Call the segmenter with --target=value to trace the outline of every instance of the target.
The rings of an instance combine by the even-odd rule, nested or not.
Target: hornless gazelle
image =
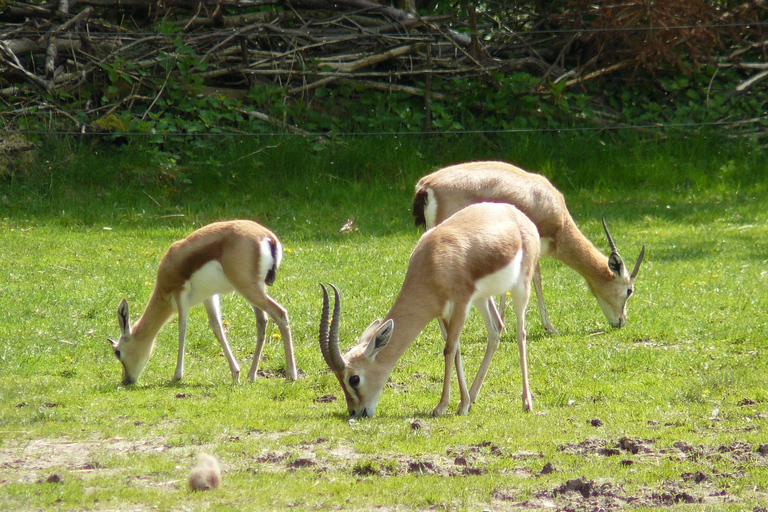
[[[603,225],[611,250],[610,256],[606,257],[580,232],[567,208],[563,195],[543,176],[525,171],[508,163],[493,161],[480,161],[449,166],[421,178],[417,183],[413,206],[413,214],[417,226],[422,225],[428,229],[440,223],[469,204],[488,201],[513,204],[529,217],[537,227],[541,240],[541,256],[556,258],[575,270],[584,278],[610,324],[615,327],[621,327],[627,323],[626,303],[634,288],[634,282],[644,255],[645,245],[641,250],[633,271],[629,274],[603,218]],[[543,324],[549,333],[557,332],[548,319],[543,299],[540,273],[537,265],[533,280]],[[502,294],[500,309],[503,318],[505,296]]]
[[[257,344],[248,377],[251,382],[255,379],[266,333],[267,315],[278,325],[283,342],[286,359],[286,377],[294,381],[297,377],[287,311],[266,294],[266,286],[274,283],[277,269],[282,259],[282,247],[277,237],[271,231],[255,222],[247,220],[235,220],[209,224],[195,231],[186,238],[173,244],[160,262],[154,291],[140,320],[131,328],[127,300],[123,299],[118,308],[118,318],[122,334],[118,341],[109,340],[116,356],[123,366],[123,384],[135,383],[139,378],[151,354],[156,335],[176,310],[179,318],[179,342],[177,364],[173,380],[181,380],[183,375],[183,359],[188,309],[201,302],[204,303],[211,327],[227,358],[233,380],[238,383],[240,368],[227,342],[221,322],[219,295],[235,291],[241,294],[251,305],[257,320]]]
[[[340,299],[335,286],[335,304],[332,319],[329,324],[329,297],[323,285],[324,298],[319,337],[321,349],[325,360],[340,382],[345,394],[350,415],[365,417],[374,415],[378,399],[395,364],[408,347],[432,319],[438,318],[446,344],[444,352],[445,368],[441,399],[433,411],[434,416],[442,416],[449,405],[450,383],[454,361],[461,395],[458,414],[466,414],[477,397],[495,351],[498,346],[503,324],[491,297],[510,291],[517,319],[517,336],[522,372],[522,401],[524,410],[532,410],[532,400],[528,384],[526,350],[525,312],[530,296],[530,283],[540,252],[539,236],[533,223],[513,205],[494,203],[481,203],[467,207],[423,235],[412,253],[402,287],[394,303],[384,319],[374,321],[363,334],[358,344],[342,356],[338,346]],[[488,342],[484,357],[471,388],[468,392],[462,364],[459,337],[472,304],[480,311],[488,333]]]

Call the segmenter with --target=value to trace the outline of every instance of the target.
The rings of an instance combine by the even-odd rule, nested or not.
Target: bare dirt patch
[[[549,509],[568,512],[594,511],[598,510],[608,512],[639,507],[667,507],[684,504],[712,504],[736,501],[724,491],[717,490],[710,486],[702,486],[688,485],[684,482],[666,482],[658,489],[643,488],[629,494],[622,486],[608,482],[601,482],[580,478],[568,480],[550,489],[538,492],[531,498],[519,501],[512,490],[497,490],[494,494],[494,503],[499,509],[530,510]]]
[[[0,448],[0,483],[62,482],[71,474],[83,476],[97,472],[103,473],[107,471],[99,461],[104,453],[128,455],[134,453],[156,453],[172,451],[178,451],[180,457],[183,449],[166,445],[161,438],[148,441],[130,441],[119,438],[109,439],[75,440],[63,439],[36,439],[13,445],[7,444]]]
[[[582,478],[568,479],[548,489],[535,493],[533,497],[520,497],[515,489],[497,489],[493,495],[494,509],[523,511],[546,509],[570,512],[597,511],[609,512],[639,507],[668,507],[685,504],[709,504],[734,502],[740,499],[728,493],[729,486],[723,483],[731,479],[736,480],[743,475],[741,468],[752,466],[768,467],[768,449],[763,445],[756,446],[740,441],[716,447],[694,446],[682,441],[676,442],[670,449],[657,449],[652,440],[623,437],[616,441],[597,439],[587,439],[581,442],[559,446],[561,452],[588,457],[623,457],[622,464],[652,461],[661,457],[672,457],[696,461],[702,466],[700,471],[682,473],[677,480],[663,482],[658,489],[641,488],[629,493],[619,484],[603,480],[589,480]],[[557,470],[547,461],[540,474],[549,475]],[[722,467],[724,462],[735,469],[730,472],[715,472],[714,467]],[[756,491],[751,494],[760,500],[768,500],[768,494]]]

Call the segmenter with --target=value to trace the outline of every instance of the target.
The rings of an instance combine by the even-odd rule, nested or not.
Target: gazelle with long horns
[[[627,300],[634,290],[634,282],[644,255],[645,245],[641,250],[632,272],[628,272],[603,218],[603,225],[611,250],[610,257],[604,256],[579,230],[569,212],[562,194],[543,176],[525,171],[508,163],[496,161],[479,161],[445,167],[421,178],[417,183],[413,206],[413,214],[417,226],[421,225],[428,229],[433,227],[468,205],[480,202],[508,203],[514,205],[530,218],[536,226],[541,239],[542,257],[550,256],[561,261],[578,272],[583,277],[610,324],[615,327],[621,327],[627,323]],[[537,265],[533,280],[543,324],[549,333],[557,332],[548,319],[543,299],[540,273]],[[500,310],[503,317],[505,296],[502,295]]]
[[[296,381],[297,375],[287,311],[266,294],[266,286],[274,283],[277,269],[282,259],[282,246],[273,232],[255,222],[247,220],[235,220],[209,224],[195,231],[186,238],[173,244],[160,262],[154,291],[141,318],[131,327],[127,300],[123,299],[118,308],[118,318],[122,334],[118,341],[109,340],[116,356],[123,366],[123,384],[135,383],[139,378],[151,354],[157,333],[176,311],[179,318],[179,342],[177,363],[173,381],[182,380],[187,315],[190,308],[201,302],[205,305],[210,325],[226,356],[234,383],[239,381],[240,368],[227,342],[221,320],[219,295],[236,291],[249,302],[256,316],[257,328],[257,343],[248,377],[251,382],[255,379],[266,333],[267,315],[274,321],[281,333],[286,359],[286,378]]]
[[[517,319],[517,336],[522,372],[522,403],[525,410],[533,409],[527,374],[525,311],[530,295],[530,283],[540,251],[539,236],[533,223],[515,207],[507,204],[480,203],[467,207],[423,235],[412,253],[400,292],[384,319],[374,321],[365,331],[357,344],[342,357],[339,348],[340,297],[334,286],[335,302],[333,316],[329,322],[329,299],[326,288],[322,285],[324,299],[320,325],[319,342],[325,361],[341,383],[350,415],[356,417],[373,417],[381,393],[396,362],[430,321],[438,318],[446,344],[444,352],[445,366],[442,396],[432,415],[442,416],[449,405],[451,375],[455,363],[461,397],[458,412],[466,415],[477,397],[495,351],[498,346],[503,323],[492,301],[492,296],[510,291]],[[472,304],[480,311],[488,333],[488,344],[476,377],[468,391],[462,363],[459,337]]]

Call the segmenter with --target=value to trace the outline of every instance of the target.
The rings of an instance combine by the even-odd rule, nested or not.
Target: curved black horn
[[[603,215],[602,219],[602,223],[609,243],[612,252],[618,254],[618,251],[606,224],[605,218]]]
[[[645,245],[642,246],[642,247],[634,268],[630,276],[630,279],[634,280],[639,270],[642,261],[644,256],[645,249]]]
[[[343,371],[345,365],[338,348],[338,318],[340,310],[339,297],[338,292],[334,285],[329,285],[334,289],[335,295],[335,301],[333,318],[329,325],[329,298],[326,287],[320,283],[323,293],[323,305],[320,323],[319,334],[319,343],[324,358],[330,369],[335,372],[339,372]]]
[[[334,364],[333,368],[337,368],[339,369],[334,371],[341,371],[345,368],[345,363],[340,353],[338,345],[339,339],[340,301],[340,297],[337,289],[333,284],[329,284],[335,293],[335,301],[332,319],[331,321],[329,342],[328,346],[331,358]]]

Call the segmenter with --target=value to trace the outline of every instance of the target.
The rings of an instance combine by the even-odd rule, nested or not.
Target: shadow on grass
[[[765,155],[747,143],[723,142],[719,134],[677,137],[650,143],[631,137],[606,146],[598,135],[506,135],[493,138],[461,136],[423,137],[361,137],[331,141],[319,149],[315,143],[301,138],[273,141],[228,139],[202,148],[163,149],[150,144],[111,148],[94,142],[64,143],[55,140],[42,146],[40,153],[26,169],[0,182],[0,216],[13,222],[36,221],[79,227],[120,226],[122,231],[145,230],[149,227],[190,229],[205,223],[228,218],[251,218],[268,226],[283,238],[330,242],[339,237],[339,229],[352,218],[364,236],[379,236],[416,231],[410,214],[413,186],[419,177],[445,165],[471,160],[501,159],[548,176],[565,195],[577,224],[598,223],[603,214],[611,224],[634,223],[641,218],[683,223],[711,222],[730,210],[753,215],[767,198]]]

